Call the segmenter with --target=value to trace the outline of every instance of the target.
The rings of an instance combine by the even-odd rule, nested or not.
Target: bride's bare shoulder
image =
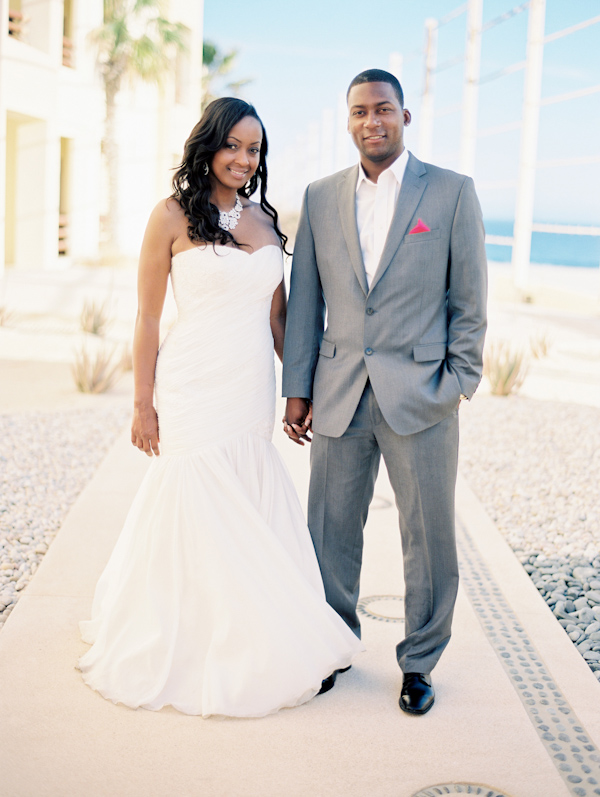
[[[182,229],[186,231],[188,222],[184,212],[178,201],[172,197],[168,197],[159,201],[155,206],[151,213],[148,225],[151,228],[162,230],[163,234],[167,235],[173,239],[179,235]]]
[[[180,222],[181,220],[186,218],[183,209],[178,201],[173,197],[168,197],[159,201],[154,208],[151,215],[158,220],[161,220],[166,223]]]

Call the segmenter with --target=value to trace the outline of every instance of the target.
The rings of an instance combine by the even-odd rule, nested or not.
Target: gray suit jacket
[[[348,427],[369,377],[384,418],[397,434],[408,435],[432,426],[456,410],[461,392],[470,398],[480,382],[486,319],[487,267],[481,210],[471,178],[424,163],[410,154],[395,211],[377,271],[368,289],[356,223],[356,195],[358,165],[311,184],[306,190],[294,251],[285,340],[283,379],[283,396],[313,399],[313,431],[332,437],[341,436]],[[410,234],[420,219],[430,230]]]

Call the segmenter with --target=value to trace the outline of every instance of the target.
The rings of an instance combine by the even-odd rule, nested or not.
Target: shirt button
[[[375,311],[374,310],[372,307],[368,307],[366,310],[366,314],[370,316],[371,315],[373,315]]]
[[[369,347],[365,349],[365,354],[369,356],[373,354],[373,349]]]

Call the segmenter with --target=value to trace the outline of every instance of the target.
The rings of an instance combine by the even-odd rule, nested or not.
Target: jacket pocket
[[[323,339],[321,345],[319,352],[322,356],[329,358],[333,358],[335,355],[336,347],[334,343]]]
[[[430,241],[438,239],[441,237],[441,229],[433,229],[428,231],[420,233],[409,233],[405,235],[403,239],[403,243],[413,243]]]
[[[447,348],[447,343],[431,343],[429,344],[418,344],[413,347],[413,354],[415,362],[426,362],[440,360],[445,360]]]

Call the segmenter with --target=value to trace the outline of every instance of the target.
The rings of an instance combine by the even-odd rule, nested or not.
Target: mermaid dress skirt
[[[272,295],[282,278],[282,256],[277,246],[266,246],[251,254],[233,248],[209,246],[187,250],[173,257],[171,276],[179,317],[160,349],[156,369],[156,403],[159,420],[161,456],[154,458],[134,500],[116,546],[97,585],[90,620],[80,623],[83,639],[92,646],[78,662],[85,682],[106,698],[133,708],[159,709],[168,704],[188,715],[258,717],[306,702],[318,692],[322,682],[333,670],[347,667],[364,646],[326,602],[317,560],[298,498],[285,466],[271,441],[275,409],[275,371],[269,317]]]

